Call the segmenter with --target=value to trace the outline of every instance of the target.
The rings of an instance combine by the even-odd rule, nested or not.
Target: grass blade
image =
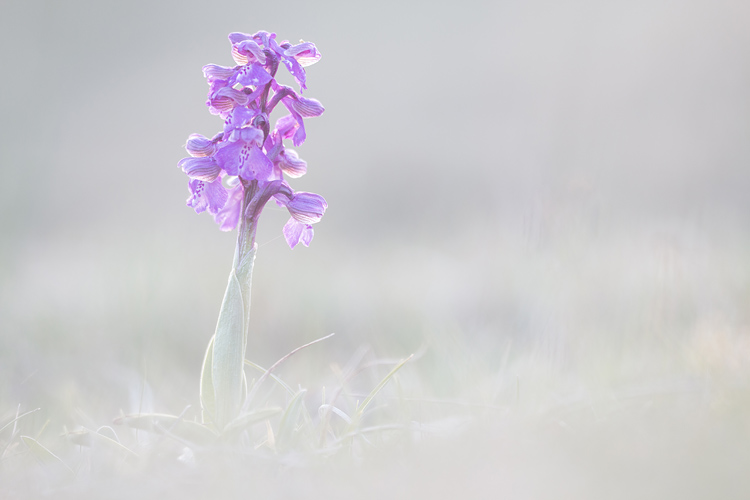
[[[34,438],[27,436],[21,436],[21,438],[28,447],[33,455],[42,465],[55,464],[59,464],[72,475],[74,475],[73,470],[58,457],[48,449],[41,444]]]
[[[302,407],[303,397],[308,390],[302,388],[290,401],[282,417],[276,436],[276,443],[278,448],[283,449],[290,443],[297,425]]]
[[[305,348],[327,339],[335,335],[335,332],[323,337],[315,340],[299,347],[293,350],[281,358],[270,367],[258,380],[251,389],[246,401],[243,409],[247,409],[255,394],[260,386],[280,364],[296,353]]]
[[[378,384],[368,395],[362,403],[357,408],[353,424],[357,422],[362,416],[366,408],[397,372],[409,361],[414,357],[414,353],[407,358],[398,363]]]

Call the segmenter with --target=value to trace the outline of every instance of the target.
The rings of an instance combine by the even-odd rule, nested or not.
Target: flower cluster
[[[320,102],[301,95],[306,83],[305,67],[318,61],[321,57],[314,44],[305,42],[294,45],[286,41],[277,42],[275,33],[260,31],[254,34],[234,33],[229,35],[235,67],[227,67],[211,64],[202,67],[209,86],[207,105],[211,113],[224,118],[223,131],[211,138],[196,134],[191,134],[185,146],[190,156],[177,163],[188,176],[191,195],[186,203],[198,213],[208,211],[224,231],[233,230],[243,219],[254,225],[264,206],[272,198],[281,206],[287,208],[291,217],[282,230],[287,242],[293,249],[300,241],[307,247],[313,236],[312,224],[320,220],[327,206],[323,197],[313,193],[293,191],[283,177],[296,178],[306,173],[307,165],[294,150],[285,147],[284,140],[291,140],[294,146],[302,144],[306,137],[303,119],[321,115],[324,109]],[[299,93],[292,88],[278,83],[274,77],[280,65],[284,65],[300,87]],[[271,130],[269,116],[280,103],[289,113],[277,120]]]

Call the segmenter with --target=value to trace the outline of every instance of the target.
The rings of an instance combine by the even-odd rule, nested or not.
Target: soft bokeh
[[[20,408],[43,408],[26,419],[27,433],[54,440],[66,427],[107,425],[122,410],[178,413],[196,403],[202,354],[214,327],[232,257],[235,234],[221,233],[209,216],[186,208],[187,180],[176,164],[189,133],[215,134],[222,122],[204,107],[206,84],[200,69],[206,63],[231,65],[228,32],[275,31],[281,39],[314,41],[324,57],[308,70],[308,94],[326,105],[324,116],[307,121],[308,141],[298,149],[310,169],[294,188],[323,194],[330,205],[310,248],[289,249],[280,233],[287,213],[269,206],[260,223],[248,358],[266,367],[291,349],[335,331],[336,336],[295,356],[280,371],[290,384],[317,389],[330,382],[330,366],[344,365],[362,345],[393,361],[419,353],[400,375],[402,396],[422,403],[403,412],[420,422],[443,421],[456,441],[426,443],[399,474],[390,468],[387,451],[341,485],[393,477],[405,499],[449,494],[414,464],[421,460],[453,472],[462,453],[466,470],[456,476],[470,496],[485,486],[517,498],[538,498],[556,487],[533,485],[538,476],[564,489],[555,498],[617,498],[590,484],[635,483],[653,471],[655,490],[621,489],[622,498],[666,498],[715,491],[726,499],[739,491],[737,464],[747,462],[750,348],[750,4],[730,1],[394,1],[364,2],[4,1],[0,16],[0,170],[0,403],[1,427]],[[261,487],[294,493],[285,482]],[[382,487],[373,497],[397,498]]]

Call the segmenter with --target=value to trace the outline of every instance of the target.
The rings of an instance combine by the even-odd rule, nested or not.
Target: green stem
[[[201,402],[204,413],[204,420],[212,421],[220,431],[238,416],[247,391],[244,370],[244,362],[248,331],[250,305],[252,272],[257,246],[255,242],[256,217],[245,217],[245,211],[257,193],[257,184],[254,183],[245,187],[245,194],[241,206],[237,243],[232,267],[217,323],[216,331],[208,346],[201,376]]]

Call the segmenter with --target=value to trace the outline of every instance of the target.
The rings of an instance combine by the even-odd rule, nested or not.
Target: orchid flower
[[[290,87],[278,84],[275,78],[280,65],[284,65],[300,86],[300,91],[306,88],[305,67],[318,61],[321,56],[314,44],[305,42],[294,45],[287,41],[277,42],[275,34],[261,31],[254,34],[232,33],[228,37],[232,47],[231,54],[237,65],[233,67],[209,64],[202,68],[210,88],[206,103],[210,111],[224,119],[224,130],[211,139],[198,134],[191,134],[185,146],[191,157],[182,159],[178,164],[188,176],[190,195],[186,203],[198,213],[208,211],[224,231],[234,230],[242,221],[242,205],[247,205],[256,191],[266,189],[267,183],[303,176],[307,171],[307,164],[294,150],[285,148],[284,141],[290,139],[294,146],[300,146],[307,139],[303,119],[322,115],[324,108],[319,101],[303,96]],[[308,217],[306,222],[299,222],[299,209],[290,209],[291,218],[282,230],[289,247],[294,248],[299,242],[308,247],[313,235],[312,224],[319,221],[328,204],[316,194],[315,217]],[[290,113],[279,118],[271,130],[269,117],[279,104]]]

